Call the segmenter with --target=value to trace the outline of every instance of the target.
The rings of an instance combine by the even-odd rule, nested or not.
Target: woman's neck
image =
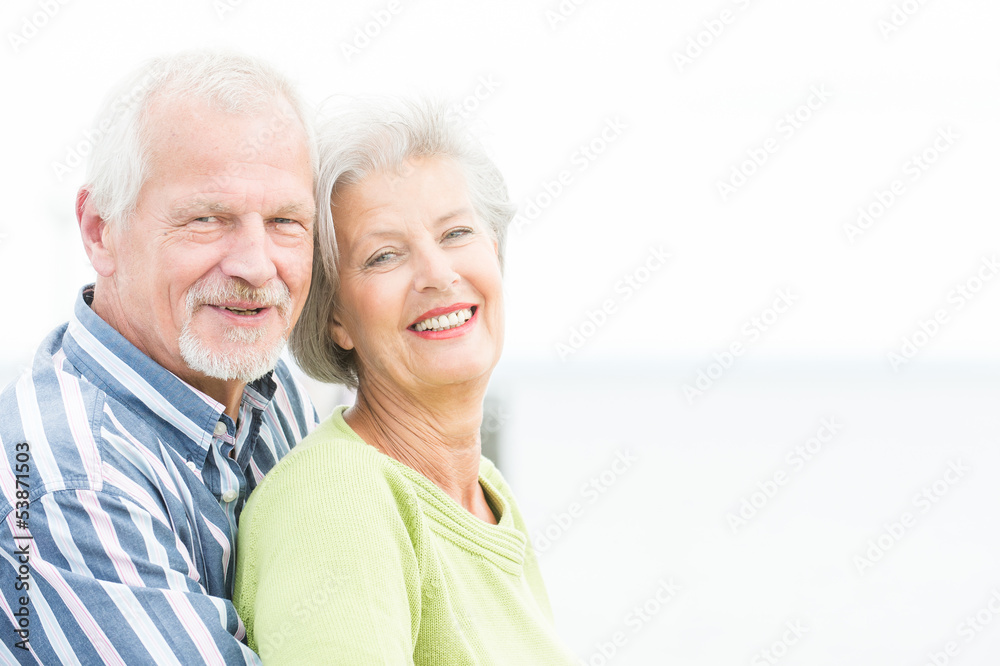
[[[358,392],[356,404],[345,412],[345,421],[367,443],[425,476],[468,511],[486,522],[495,524],[496,520],[479,483],[479,465],[481,452],[480,429],[482,421],[482,391],[453,391],[447,400],[417,400],[398,391],[367,383]]]

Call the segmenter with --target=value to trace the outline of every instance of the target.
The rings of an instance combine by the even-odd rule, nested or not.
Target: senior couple
[[[501,474],[479,453],[483,395],[502,348],[504,317],[501,278],[505,228],[512,214],[503,179],[482,149],[432,104],[394,102],[362,103],[325,120],[315,141],[308,114],[288,81],[264,63],[244,56],[198,52],[157,59],[134,74],[111,96],[76,208],[80,231],[97,280],[80,291],[71,318],[43,341],[30,369],[0,395],[2,516],[0,662],[63,664],[337,663],[354,664],[568,664],[574,661],[554,635],[549,605],[521,515]],[[308,375],[357,388],[357,403],[320,418],[279,357],[290,334],[291,350]]]

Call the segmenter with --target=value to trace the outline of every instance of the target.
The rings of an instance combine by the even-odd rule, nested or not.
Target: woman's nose
[[[453,258],[447,250],[438,246],[430,248],[422,248],[414,254],[417,267],[415,274],[415,287],[418,291],[431,290],[445,291],[449,289],[461,279],[455,268]]]

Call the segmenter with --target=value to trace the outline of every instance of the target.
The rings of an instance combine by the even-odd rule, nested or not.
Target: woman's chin
[[[481,381],[487,383],[498,360],[498,359],[448,359],[445,363],[430,364],[414,374],[425,384],[437,386],[463,385]]]

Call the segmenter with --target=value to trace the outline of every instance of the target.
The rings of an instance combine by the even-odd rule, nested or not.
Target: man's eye
[[[273,222],[280,224],[290,224],[295,223],[295,220],[293,220],[289,218],[273,218]]]
[[[207,216],[203,217],[194,218],[196,222],[200,222],[213,223],[218,221],[218,218],[214,216]]]

